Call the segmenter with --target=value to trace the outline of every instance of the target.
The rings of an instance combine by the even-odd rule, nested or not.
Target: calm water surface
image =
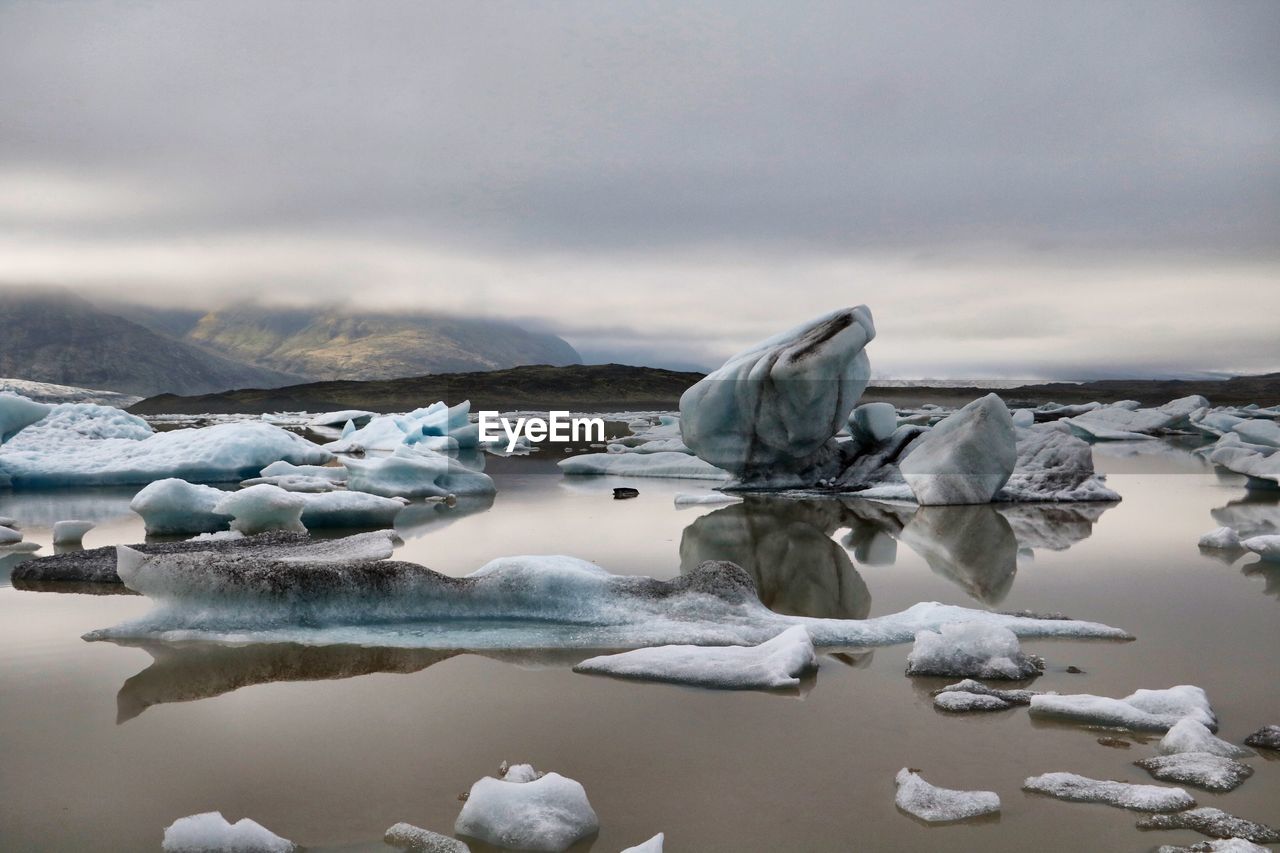
[[[217,809],[233,821],[245,815],[313,850],[380,850],[383,829],[402,820],[451,834],[460,794],[505,759],[526,761],[582,781],[601,820],[600,836],[573,849],[612,853],[664,831],[669,851],[1144,850],[1202,839],[1191,832],[1139,833],[1134,812],[1026,795],[1019,786],[1027,775],[1060,770],[1137,782],[1155,782],[1130,762],[1153,754],[1153,741],[1123,750],[1098,745],[1099,730],[1033,722],[1024,709],[971,717],[935,712],[928,692],[946,682],[903,676],[908,645],[828,656],[802,690],[789,694],[718,692],[575,675],[576,653],[495,656],[362,648],[130,646],[80,640],[82,633],[145,613],[149,602],[137,596],[51,593],[15,589],[0,582],[0,850],[141,851],[158,849],[164,827],[180,816]],[[1023,644],[1049,661],[1036,689],[1121,696],[1137,688],[1192,683],[1206,688],[1222,721],[1221,736],[1236,742],[1263,724],[1280,722],[1280,570],[1248,557],[1226,562],[1198,551],[1196,538],[1221,523],[1260,533],[1280,529],[1280,496],[1247,495],[1240,478],[1220,476],[1171,442],[1097,447],[1095,457],[1125,501],[1106,509],[889,508],[864,502],[761,500],[720,508],[674,509],[675,493],[705,490],[706,483],[639,480],[640,498],[614,502],[609,491],[624,480],[561,478],[551,457],[487,461],[500,490],[495,500],[450,511],[421,506],[406,517],[399,557],[460,575],[504,554],[563,553],[591,560],[613,571],[670,578],[704,558],[733,558],[754,574],[769,605],[785,612],[858,618],[891,613],[924,599],[1001,610],[1057,611],[1126,628],[1138,637],[1131,643],[1031,640]],[[98,518],[87,546],[141,540],[125,490],[0,494],[0,515],[15,516],[48,554],[51,522],[68,517]],[[1004,811],[994,820],[940,827],[922,825],[893,806],[893,775],[903,766],[919,767],[935,785],[998,791]],[[1280,823],[1280,761],[1258,757],[1255,776],[1230,795],[1194,792],[1199,802],[1264,822]]]

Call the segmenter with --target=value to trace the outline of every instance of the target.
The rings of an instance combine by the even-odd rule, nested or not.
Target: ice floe
[[[1225,839],[1200,842],[1187,846],[1162,845],[1156,848],[1156,853],[1270,853],[1269,849],[1240,838]]]
[[[45,418],[54,408],[49,405],[35,402],[24,396],[5,391],[0,393],[0,445],[23,429]]]
[[[1185,718],[1180,720],[1169,729],[1157,745],[1157,750],[1164,755],[1170,755],[1192,752],[1205,753],[1230,758],[1244,757],[1251,754],[1250,750],[1232,744],[1215,736],[1206,726],[1192,718]]]
[[[1280,750],[1280,726],[1274,725],[1267,725],[1246,737],[1243,743],[1252,747],[1273,750]]]
[[[1104,804],[1126,809],[1153,812],[1178,811],[1196,806],[1194,798],[1183,789],[1163,786],[1136,784],[1107,780],[1099,780],[1067,772],[1054,772],[1027,778],[1023,784],[1024,790],[1045,794],[1066,801]]]
[[[295,844],[275,834],[249,818],[243,818],[234,824],[228,823],[220,812],[208,812],[178,819],[165,830],[162,846],[165,853],[244,853],[291,853],[298,849]]]
[[[585,454],[567,458],[556,463],[566,475],[605,475],[664,478],[719,480],[729,480],[728,473],[695,456],[676,451],[662,451],[650,453],[608,453]]]
[[[621,853],[663,853],[665,837],[665,833],[659,833],[646,841],[638,845],[624,849]]]
[[[537,774],[529,765],[515,765],[506,771],[503,778],[484,777],[473,785],[455,825],[455,832],[502,848],[535,851],[561,851],[598,831],[599,821],[580,783],[556,773]]]
[[[150,483],[139,491],[130,502],[130,508],[144,519],[147,535],[187,534],[218,531],[227,528],[232,517],[214,512],[214,507],[227,495],[227,491],[204,485],[193,484],[178,478],[167,478]]]
[[[970,403],[945,419],[912,444],[905,459],[898,466],[920,505],[989,503],[1012,475],[1017,461],[1016,437],[1011,417],[1003,401],[994,393]]]
[[[816,646],[860,647],[906,643],[919,632],[955,622],[979,622],[1005,627],[1019,635],[1128,639],[1124,631],[1097,623],[1000,614],[925,601],[901,612],[864,620],[810,618],[776,614],[761,604],[750,576],[735,564],[711,561],[668,582],[632,575],[612,575],[594,564],[563,556],[525,556],[496,559],[466,577],[451,577],[406,562],[350,563],[284,562],[274,559],[232,560],[211,551],[122,559],[117,571],[127,586],[152,598],[156,608],[138,619],[85,635],[88,639],[149,638],[224,640],[252,636],[256,641],[308,643],[363,642],[391,647],[444,648],[633,648],[658,645],[757,645],[796,625],[806,627]]]
[[[372,418],[377,416],[378,413],[364,410],[351,409],[317,414],[307,421],[307,426],[333,426],[342,427],[349,422],[354,423],[357,427],[365,425]]]
[[[341,438],[327,445],[327,449],[337,453],[355,453],[369,451],[394,451],[403,447],[420,446],[426,449],[441,450],[477,447],[479,443],[478,426],[470,422],[470,401],[465,401],[451,407],[440,401],[401,415],[372,416],[364,426],[344,434]]]
[[[964,820],[998,812],[1001,806],[999,797],[995,792],[957,790],[937,787],[924,780],[917,771],[904,767],[895,777],[896,788],[895,803],[900,809],[922,820],[930,822],[948,822]]]
[[[231,516],[231,529],[249,535],[278,530],[304,533],[306,529],[301,520],[302,512],[306,504],[304,497],[270,485],[256,485],[233,492],[226,492],[213,509],[213,514]]]
[[[96,526],[94,522],[86,520],[63,520],[55,523],[52,530],[53,545],[58,546],[79,546],[86,534]]]
[[[966,679],[942,688],[934,692],[934,706],[940,709],[951,712],[963,712],[1005,710],[1016,705],[1028,705],[1033,696],[1040,695],[1037,691],[993,688],[972,679]]]
[[[1280,832],[1270,826],[1235,816],[1216,808],[1202,807],[1170,814],[1154,814],[1141,817],[1137,823],[1139,829],[1154,830],[1188,829],[1219,839],[1242,839],[1259,844],[1272,844],[1280,842]]]
[[[389,457],[343,460],[349,472],[347,484],[349,489],[387,497],[434,497],[493,494],[496,490],[493,480],[484,473],[472,469],[446,455],[425,449],[402,446]]]
[[[1242,549],[1241,539],[1235,530],[1226,526],[1221,526],[1202,535],[1198,541],[1198,546],[1202,548],[1228,550],[1238,550]]]
[[[402,822],[393,825],[385,831],[383,840],[385,844],[415,853],[470,853],[469,846],[459,840],[407,823]]]
[[[1154,778],[1164,781],[1190,785],[1214,792],[1222,793],[1232,791],[1252,775],[1254,771],[1251,767],[1233,759],[1204,752],[1181,752],[1176,754],[1151,757],[1134,762],[1138,766],[1148,771]]]
[[[818,666],[813,644],[804,626],[794,626],[758,646],[658,646],[586,659],[573,668],[575,672],[602,674],[625,678],[659,681],[725,689],[775,689],[799,686],[801,674]]]
[[[1159,432],[1190,428],[1196,413],[1209,408],[1209,401],[1201,396],[1194,395],[1174,400],[1154,408],[1136,408],[1115,404],[1103,407],[1066,419],[1066,423],[1080,436],[1092,440],[1123,440],[1139,437],[1148,437]]]
[[[1025,679],[1039,674],[1043,667],[1042,661],[1021,651],[1017,636],[1006,627],[979,622],[943,624],[938,632],[926,630],[916,634],[914,645],[907,659],[907,674],[914,676],[951,676],[983,678]]]
[[[1217,731],[1217,721],[1206,694],[1201,688],[1190,685],[1181,685],[1170,688],[1156,690],[1140,689],[1122,699],[1117,699],[1086,694],[1052,695],[1048,694],[1032,697],[1029,712],[1034,716],[1058,718],[1094,725],[1125,728],[1137,731],[1166,732],[1185,717],[1191,717],[1211,731]]]
[[[1280,562],[1280,533],[1253,537],[1244,540],[1240,543],[1244,548],[1257,554],[1264,560],[1272,562]]]

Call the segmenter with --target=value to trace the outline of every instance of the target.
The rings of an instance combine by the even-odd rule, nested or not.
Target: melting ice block
[[[853,439],[863,445],[870,446],[881,443],[891,437],[898,427],[898,419],[896,410],[892,404],[884,402],[876,402],[859,405],[853,410],[848,419],[848,428]]]
[[[348,485],[349,489],[387,497],[444,497],[448,495],[476,495],[493,494],[496,490],[493,480],[482,472],[473,470],[443,454],[428,450],[402,446],[390,457],[344,460],[349,472]]]
[[[931,822],[947,822],[963,820],[998,812],[1001,806],[999,797],[995,792],[955,790],[937,787],[924,780],[919,773],[908,768],[902,768],[894,779],[897,787],[895,802],[898,807],[920,819]]]
[[[515,765],[501,779],[485,777],[474,784],[455,824],[455,832],[503,848],[533,851],[561,851],[598,831],[599,821],[580,783],[556,773],[548,773],[532,778],[524,772],[528,765]]]
[[[373,416],[364,427],[345,433],[339,440],[325,446],[332,451],[342,453],[360,451],[394,451],[404,447],[419,445],[436,450],[471,448],[478,446],[478,427],[470,422],[470,402],[466,401],[450,407],[441,401],[402,415]]]
[[[676,451],[659,451],[646,453],[607,453],[586,454],[570,457],[560,461],[558,465],[566,475],[605,475],[683,479],[725,480],[729,478],[728,473],[695,456]]]
[[[1106,804],[1121,808],[1151,812],[1168,812],[1190,808],[1196,805],[1195,800],[1184,789],[1161,786],[1134,784],[1116,781],[1094,779],[1067,772],[1055,772],[1027,778],[1022,785],[1024,789],[1068,801]]]
[[[389,827],[384,834],[384,844],[416,853],[470,853],[470,847],[462,842],[444,835],[406,823],[402,822]]]
[[[966,679],[938,690],[934,694],[934,705],[942,710],[954,712],[989,711],[1007,709],[1016,705],[1028,705],[1033,695],[1040,695],[1037,691],[1025,690],[998,689],[989,687],[974,679]]]
[[[52,532],[53,544],[60,546],[76,546],[80,545],[84,536],[96,526],[94,522],[83,520],[63,520],[55,523]]]
[[[1135,764],[1151,773],[1154,778],[1164,781],[1187,784],[1213,792],[1224,793],[1234,790],[1253,774],[1253,768],[1233,759],[1204,752],[1184,752],[1171,755],[1164,755],[1138,760]]]
[[[817,665],[813,644],[804,626],[794,626],[758,646],[661,646],[590,658],[573,667],[575,672],[605,674],[624,678],[641,679],[728,689],[775,689],[799,686],[799,676]]]
[[[1203,724],[1189,717],[1180,720],[1168,730],[1157,746],[1158,751],[1165,755],[1194,752],[1210,754],[1230,758],[1238,758],[1252,754],[1250,750],[1240,747],[1218,738]]]
[[[167,853],[279,853],[290,853],[298,849],[293,843],[271,832],[261,825],[245,817],[233,824],[225,820],[220,812],[208,812],[178,819],[164,831],[163,850]]]
[[[1031,698],[1030,713],[1034,716],[1051,717],[1072,720],[1087,724],[1117,727],[1140,731],[1166,732],[1181,720],[1188,717],[1200,723],[1211,731],[1217,731],[1217,720],[1204,689],[1189,685],[1181,685],[1159,690],[1139,689],[1122,700],[1086,694],[1053,695],[1047,694]]]
[[[1156,849],[1156,853],[1271,853],[1270,849],[1240,838],[1231,838],[1201,842],[1188,846],[1162,845]]]
[[[1274,725],[1268,725],[1261,728],[1247,737],[1244,742],[1248,745],[1253,747],[1274,750],[1280,750],[1280,726]]]
[[[683,441],[698,457],[748,483],[802,485],[817,479],[813,472],[829,465],[834,454],[832,438],[846,423],[869,379],[870,367],[864,348],[876,336],[871,314],[864,305],[832,312],[753,346],[736,355],[684,392],[680,402]]]
[[[130,503],[130,509],[142,516],[148,535],[162,535],[213,532],[225,529],[231,520],[230,514],[218,514],[213,508],[229,493],[210,486],[193,484],[177,478],[167,478],[150,483],[136,494]]]
[[[1237,550],[1242,548],[1241,540],[1237,532],[1232,527],[1222,526],[1203,534],[1198,541],[1198,547],[1205,548],[1231,550]]]
[[[300,517],[307,501],[301,496],[270,485],[256,485],[234,492],[225,493],[223,498],[213,507],[214,514],[232,516],[231,528],[248,535],[278,530],[300,532],[306,532]]]
[[[663,853],[665,836],[663,832],[658,834],[638,845],[624,849],[621,853]]]
[[[1240,543],[1244,548],[1257,554],[1265,561],[1274,562],[1280,562],[1280,533],[1252,537]]]
[[[1234,816],[1217,808],[1203,807],[1170,814],[1154,814],[1141,817],[1137,823],[1138,829],[1190,829],[1215,838],[1224,839],[1237,838],[1260,844],[1272,844],[1280,842],[1280,832],[1270,826]]]
[[[949,416],[911,445],[907,456],[899,465],[902,475],[921,505],[989,503],[1010,478],[1017,462],[1017,440],[1008,408],[996,394],[990,394],[971,403]]]
[[[1023,679],[1038,675],[1043,667],[1043,662],[1022,652],[1016,635],[1006,627],[978,622],[943,624],[939,632],[921,631],[916,636],[913,648],[907,659],[907,674],[914,676],[953,676],[983,678]]]
[[[12,545],[23,541],[23,533],[5,526],[0,526],[0,546]]]

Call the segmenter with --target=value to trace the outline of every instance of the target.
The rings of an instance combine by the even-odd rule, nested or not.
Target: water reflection
[[[1244,496],[1225,505],[1211,510],[1212,517],[1217,524],[1235,529],[1243,540],[1256,536],[1280,533],[1280,492],[1257,490],[1245,490]]]
[[[495,495],[482,495],[458,496],[452,505],[442,501],[415,502],[404,507],[396,517],[394,527],[398,535],[403,539],[415,539],[470,515],[486,511],[493,506]]]
[[[68,489],[29,490],[0,492],[0,515],[15,518],[23,526],[51,528],[58,520],[77,519],[98,523],[133,516],[128,505],[141,486],[95,487]]]
[[[845,506],[838,500],[794,500],[749,496],[741,503],[728,506],[695,519],[683,532],[680,549],[682,573],[690,571],[706,560],[731,560],[744,568],[755,580],[762,602],[776,612],[792,615],[852,619],[864,619],[870,611],[871,595],[845,550],[830,538],[835,531],[844,526]]]
[[[729,559],[741,565],[755,578],[763,601],[778,612],[819,617],[866,618],[871,598],[847,553],[863,565],[893,565],[899,541],[921,556],[933,571],[984,604],[998,604],[1008,595],[1016,575],[1019,556],[1041,549],[1061,551],[1090,536],[1094,525],[1111,504],[1099,503],[1055,504],[1005,504],[923,507],[850,498],[796,500],[778,497],[750,496],[743,502],[701,516],[685,529],[681,546],[681,571],[688,571],[706,559]],[[841,528],[849,528],[838,546],[830,537]]]

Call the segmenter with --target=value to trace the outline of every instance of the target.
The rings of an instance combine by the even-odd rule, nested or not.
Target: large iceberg
[[[994,393],[970,403],[948,417],[911,445],[906,457],[898,466],[920,505],[989,503],[1010,478],[1018,461],[1017,440],[1009,411],[1002,400]]]
[[[473,785],[455,825],[455,832],[503,848],[556,853],[599,831],[599,821],[580,783],[556,773],[539,774],[528,765],[515,765],[506,770],[502,778],[484,777]]]
[[[838,454],[832,439],[844,426],[868,382],[871,367],[863,348],[876,336],[871,314],[865,305],[833,312],[764,341],[736,355],[686,391],[680,401],[682,439],[700,458],[735,475],[743,483],[806,485],[838,472]]]
[[[23,429],[45,418],[54,408],[49,405],[35,402],[23,396],[9,392],[0,392],[0,445]]]
[[[924,780],[917,771],[904,767],[895,777],[896,786],[895,803],[899,808],[920,819],[929,822],[949,822],[963,820],[998,812],[1001,806],[999,797],[995,792],[955,790],[937,787]]]
[[[659,681],[727,689],[776,689],[798,687],[802,673],[817,667],[813,644],[804,626],[794,626],[758,646],[661,646],[590,658],[573,667],[575,672],[604,674],[624,678]]]

